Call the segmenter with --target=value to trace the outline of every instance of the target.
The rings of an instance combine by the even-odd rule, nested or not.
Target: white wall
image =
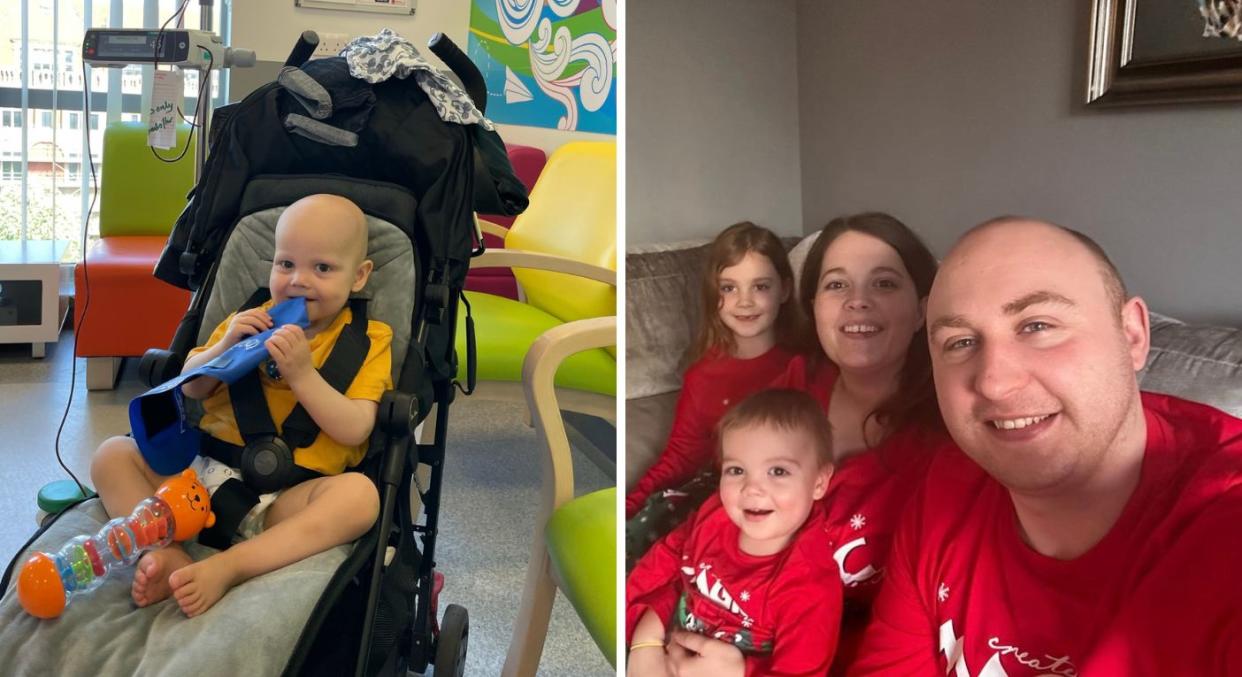
[[[795,1],[789,0],[629,0],[626,9],[626,190],[626,245],[710,237],[735,221],[751,220],[785,234],[798,234],[802,226],[799,163],[797,66],[795,44]]]
[[[354,36],[375,34],[387,26],[417,45],[425,45],[434,33],[443,32],[463,50],[467,49],[470,0],[418,0],[414,16],[304,8],[296,7],[293,0],[233,0],[232,44],[237,47],[255,49],[258,60],[283,62],[302,31],[307,30],[347,34]],[[501,136],[508,142],[539,147],[550,153],[564,143],[575,140],[614,140],[615,136],[511,125],[497,125]],[[432,62],[438,64],[434,56],[429,55]]]
[[[1218,321],[1242,327],[1242,222],[1242,108],[1241,104],[1179,105],[1097,110],[1082,106],[1091,3],[1078,0],[1043,0],[1023,3],[982,0],[943,0],[933,3],[886,0],[828,2],[800,0],[797,19],[803,211],[808,232],[836,215],[867,209],[889,210],[921,233],[940,255],[963,229],[993,215],[1016,213],[1054,220],[1095,237],[1119,266],[1131,290],[1144,296],[1154,310],[1191,320]]]

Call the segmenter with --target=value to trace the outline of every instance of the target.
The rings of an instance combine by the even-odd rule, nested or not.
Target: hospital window
[[[106,172],[99,171],[93,180],[88,170],[87,141],[91,143],[97,171],[103,166],[102,133],[111,120],[142,121],[141,97],[144,87],[143,67],[132,65],[121,69],[93,68],[86,74],[92,96],[89,117],[82,108],[83,74],[81,48],[86,28],[156,29],[168,19],[183,0],[0,0],[0,16],[13,24],[0,26],[0,103],[0,162],[4,162],[0,175],[6,182],[3,198],[20,200],[20,217],[0,230],[0,239],[58,239],[67,233],[79,233],[85,209],[92,212],[87,218],[88,240],[97,237],[99,201],[94,198]],[[233,1],[213,0],[213,33],[228,33]],[[217,107],[227,102],[227,77],[216,71],[211,92]],[[187,0],[184,27],[198,30],[201,13],[200,0]],[[186,113],[191,115],[197,90],[188,91]],[[68,258],[81,256],[75,237]],[[31,103],[27,113],[13,103],[24,100]],[[28,139],[10,130],[29,129]],[[55,170],[49,170],[49,159],[58,158]],[[25,177],[20,188],[10,181]],[[55,25],[48,18],[59,15]]]

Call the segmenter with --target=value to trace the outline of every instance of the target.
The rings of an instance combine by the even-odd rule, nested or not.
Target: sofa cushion
[[[801,272],[810,249],[821,232],[817,231],[803,237],[789,252],[789,259],[794,278],[796,287],[801,277]]]
[[[638,398],[680,390],[685,355],[700,320],[699,281],[708,250],[708,244],[693,245],[663,245],[629,252],[626,257],[626,397]]]
[[[663,450],[671,429],[679,391],[661,394],[626,400],[626,483],[627,491],[634,486],[650,466],[654,464]]]
[[[1214,326],[1189,324],[1151,312],[1151,347],[1146,365],[1139,375],[1140,389],[1168,394],[1210,405],[1235,416],[1242,416],[1242,329]]]

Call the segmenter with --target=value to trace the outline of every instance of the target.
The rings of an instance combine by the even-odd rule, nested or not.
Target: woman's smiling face
[[[914,284],[897,250],[879,238],[855,231],[845,231],[825,249],[812,307],[818,339],[825,354],[843,370],[861,372],[898,369],[903,364],[913,336],[924,324],[924,312]]]

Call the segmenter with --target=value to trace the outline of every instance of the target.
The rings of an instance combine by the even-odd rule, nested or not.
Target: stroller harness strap
[[[254,490],[264,494],[322,475],[294,463],[294,450],[311,446],[320,434],[320,428],[301,404],[297,404],[282,424],[279,434],[264,395],[258,368],[229,386],[229,397],[240,435],[246,445],[240,447],[205,436],[202,453],[241,470],[246,484]],[[338,392],[345,393],[362,366],[370,347],[370,339],[367,335],[367,303],[365,299],[350,299],[351,321],[344,327],[323,364],[318,370],[326,382]],[[259,289],[240,310],[254,307],[262,303],[270,292],[266,289]]]

